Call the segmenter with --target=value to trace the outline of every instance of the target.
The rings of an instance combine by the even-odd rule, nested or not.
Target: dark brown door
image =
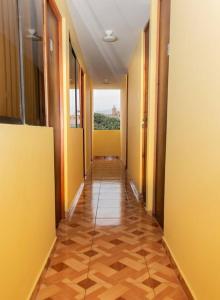
[[[61,116],[60,93],[60,86],[59,53],[59,25],[58,20],[48,1],[47,4],[47,36],[46,34],[47,42],[47,73],[48,95],[48,125],[54,129],[54,144],[55,184],[55,197],[56,219],[57,226],[62,217],[62,205],[61,182]]]
[[[148,24],[145,30],[145,53],[144,72],[144,95],[143,114],[142,126],[143,130],[143,147],[142,151],[143,157],[143,161],[142,166],[143,164],[142,181],[142,191],[144,202],[146,201],[146,172],[147,152],[147,126],[148,106],[148,89],[149,69],[149,33],[150,25]]]
[[[155,217],[163,228],[164,222],[164,196],[165,174],[165,166],[166,144],[167,111],[168,84],[169,57],[168,51],[170,36],[170,0],[160,0],[160,10],[159,33],[159,57],[158,80],[157,119],[157,135],[156,158],[156,166],[155,189]]]

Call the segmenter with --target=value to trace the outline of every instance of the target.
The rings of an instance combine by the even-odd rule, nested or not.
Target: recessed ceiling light
[[[108,78],[104,79],[103,83],[106,84],[110,84],[109,80],[107,79]]]
[[[106,30],[105,32],[105,36],[103,38],[104,41],[109,43],[116,42],[118,39],[114,34],[112,30]]]

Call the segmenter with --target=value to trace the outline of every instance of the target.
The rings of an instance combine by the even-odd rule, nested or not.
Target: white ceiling
[[[126,74],[132,53],[134,50],[137,43],[140,31],[143,30],[149,18],[149,6],[150,0],[67,0],[71,16],[73,20],[80,45],[88,71],[92,79],[95,84],[102,84],[104,79],[108,79],[111,83],[119,83],[123,75]],[[105,43],[102,39],[104,35],[104,30],[112,29],[118,38],[118,41],[114,43]]]

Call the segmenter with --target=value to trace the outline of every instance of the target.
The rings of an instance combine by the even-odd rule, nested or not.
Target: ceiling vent
[[[105,42],[112,43],[117,41],[118,39],[114,34],[112,30],[106,30],[105,33],[105,35],[103,39]]]

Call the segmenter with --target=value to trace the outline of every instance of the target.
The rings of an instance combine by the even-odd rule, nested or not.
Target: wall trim
[[[175,257],[175,256],[172,251],[168,245],[168,243],[165,238],[164,236],[162,239],[162,243],[166,250],[167,254],[170,259],[172,266],[174,269],[178,277],[179,281],[180,281],[184,291],[186,294],[189,300],[195,300],[197,299],[188,282],[183,274],[183,273]]]
[[[149,216],[154,217],[153,211],[152,210],[148,210],[145,206],[145,209],[148,215],[151,215]]]
[[[82,182],[74,197],[72,201],[69,209],[67,210],[66,215],[67,218],[71,217],[74,212],[75,209],[79,200],[81,195],[84,188],[84,184],[86,183]]]
[[[50,261],[50,257],[54,250],[56,241],[57,241],[57,236],[56,236],[53,241],[51,246],[45,258],[36,278],[29,294],[27,298],[27,300],[34,300],[38,294],[41,283],[41,277],[42,279],[44,272],[45,274],[49,266]]]
[[[120,158],[122,166],[123,169],[126,170],[126,167],[124,163],[121,158]]]
[[[89,175],[91,174],[92,166],[93,162],[91,160],[90,163],[87,169],[85,176],[85,180],[88,179]]]
[[[141,193],[140,194],[133,180],[132,181],[130,178],[129,183],[134,194],[136,199],[139,201],[143,199],[143,197]]]

